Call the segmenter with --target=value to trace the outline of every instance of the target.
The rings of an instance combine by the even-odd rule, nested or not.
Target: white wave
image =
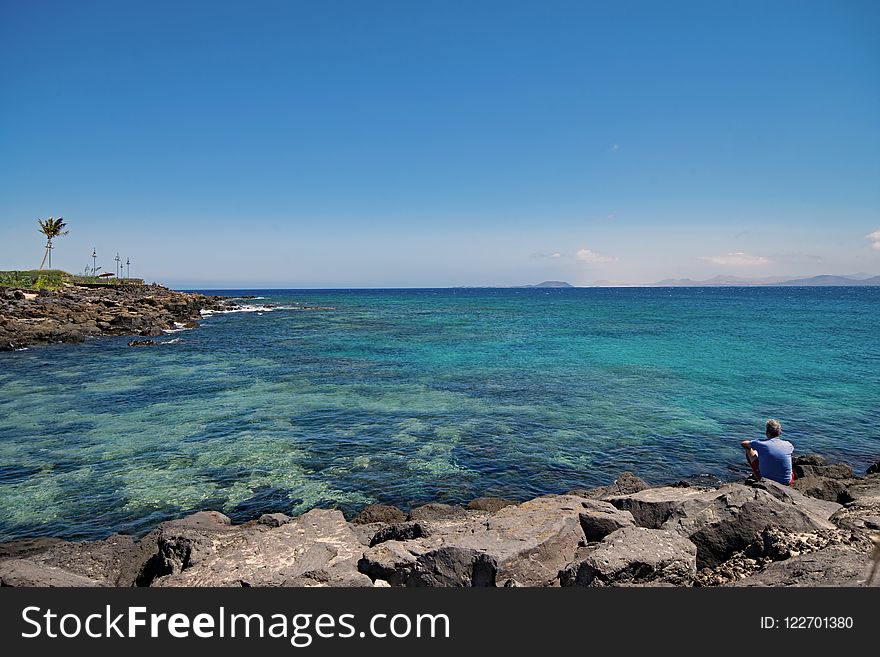
[[[175,333],[188,330],[183,323],[178,322],[174,322],[174,329],[163,329],[163,332],[168,334]]]
[[[26,351],[30,349],[27,347],[22,347],[20,348],[16,348],[13,350],[17,352],[22,351]]]
[[[287,310],[298,310],[298,306],[268,306],[252,304],[242,304],[232,308],[221,310],[200,310],[201,316],[210,316],[216,314],[245,313],[258,313],[262,314],[268,312]]]
[[[181,338],[175,338],[168,341],[165,341],[159,343],[161,344],[176,344],[181,342]]]

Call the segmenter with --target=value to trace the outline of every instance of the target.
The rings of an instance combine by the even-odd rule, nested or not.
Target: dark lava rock
[[[793,465],[795,478],[803,478],[812,476],[817,477],[823,477],[833,479],[850,479],[855,476],[851,468],[844,464],[819,465],[798,463]]]
[[[153,346],[157,343],[152,340],[132,340],[127,343],[129,347],[149,346]]]
[[[411,521],[427,521],[457,519],[461,519],[467,517],[467,511],[462,507],[439,503],[430,503],[425,505],[412,509],[407,519]]]
[[[480,497],[469,502],[466,506],[467,510],[485,511],[494,513],[508,506],[515,505],[518,503],[507,499],[491,497]]]
[[[36,552],[25,554],[19,553],[16,558],[0,560],[0,581],[6,586],[134,586],[141,570],[157,549],[155,539],[149,535],[137,543],[130,536],[113,535],[106,539],[98,541],[71,542],[61,541],[48,546],[38,547]]]
[[[359,524],[366,524],[379,522],[390,523],[402,522],[406,520],[406,514],[397,507],[379,504],[372,504],[367,506],[363,509],[352,519],[352,523]]]
[[[396,523],[382,527],[374,534],[369,543],[370,548],[380,543],[391,540],[400,541],[410,540],[425,537],[430,533],[423,523],[415,522],[405,522],[401,523]]]
[[[812,466],[822,466],[827,465],[827,460],[823,457],[817,454],[808,454],[810,455],[799,456],[792,459],[792,463],[794,467],[807,465]]]
[[[224,310],[232,306],[222,298],[173,291],[158,285],[129,285],[92,288],[72,286],[56,292],[28,292],[3,288],[0,302],[0,350],[15,349],[31,345],[64,342],[77,342],[104,335],[125,335],[158,336],[176,323],[192,323],[200,318],[202,310]]]
[[[26,538],[0,543],[0,559],[11,557],[33,556],[48,549],[53,546],[63,542],[61,539],[53,538]]]
[[[846,483],[840,479],[810,475],[797,478],[792,486],[805,495],[819,499],[841,503],[845,501],[843,494],[846,489]]]
[[[259,524],[271,527],[278,527],[293,521],[295,519],[282,513],[273,513],[269,514],[264,514],[259,517],[257,521]]]

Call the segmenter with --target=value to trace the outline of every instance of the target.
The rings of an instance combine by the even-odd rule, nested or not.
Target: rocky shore
[[[158,336],[168,329],[197,326],[202,310],[222,310],[231,307],[230,302],[220,297],[174,291],[159,285],[120,285],[94,288],[71,286],[59,291],[33,291],[4,287],[0,287],[0,350],[13,350],[40,344],[81,342],[86,339],[102,336]]]
[[[219,512],[206,511],[163,523],[139,541],[119,534],[94,542],[68,542],[51,539],[31,539],[0,544],[0,584],[7,586],[527,586],[863,586],[880,583],[880,573],[875,573],[880,527],[880,464],[871,467],[866,476],[857,476],[845,465],[828,465],[820,456],[798,458],[795,487],[746,480],[710,488],[683,483],[652,487],[628,472],[608,486],[540,497],[521,503],[493,498],[477,498],[465,507],[432,503],[406,512],[394,507],[373,504],[348,521],[338,510],[315,509],[295,518],[277,512],[237,526]]]

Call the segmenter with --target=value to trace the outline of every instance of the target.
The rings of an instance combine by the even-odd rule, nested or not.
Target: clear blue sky
[[[880,272],[880,197],[880,2],[818,2],[357,1],[211,2],[37,2],[0,0],[0,268],[36,268],[43,253],[35,219],[63,214],[72,232],[57,243],[54,265],[81,272],[95,246],[106,271],[117,251],[133,260],[132,273],[178,286],[277,286],[281,287],[503,285],[561,278],[581,285],[601,278],[628,284],[669,277]]]

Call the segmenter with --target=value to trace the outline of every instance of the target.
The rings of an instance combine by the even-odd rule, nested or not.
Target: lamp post
[[[115,258],[116,264],[117,262],[116,269],[116,277],[119,278],[120,276],[120,267],[121,259],[118,252],[117,253]]]
[[[130,258],[126,258],[126,279],[130,279]]]
[[[93,260],[92,276],[94,277],[96,274],[97,269],[96,264],[96,250],[94,247],[92,256]]]

